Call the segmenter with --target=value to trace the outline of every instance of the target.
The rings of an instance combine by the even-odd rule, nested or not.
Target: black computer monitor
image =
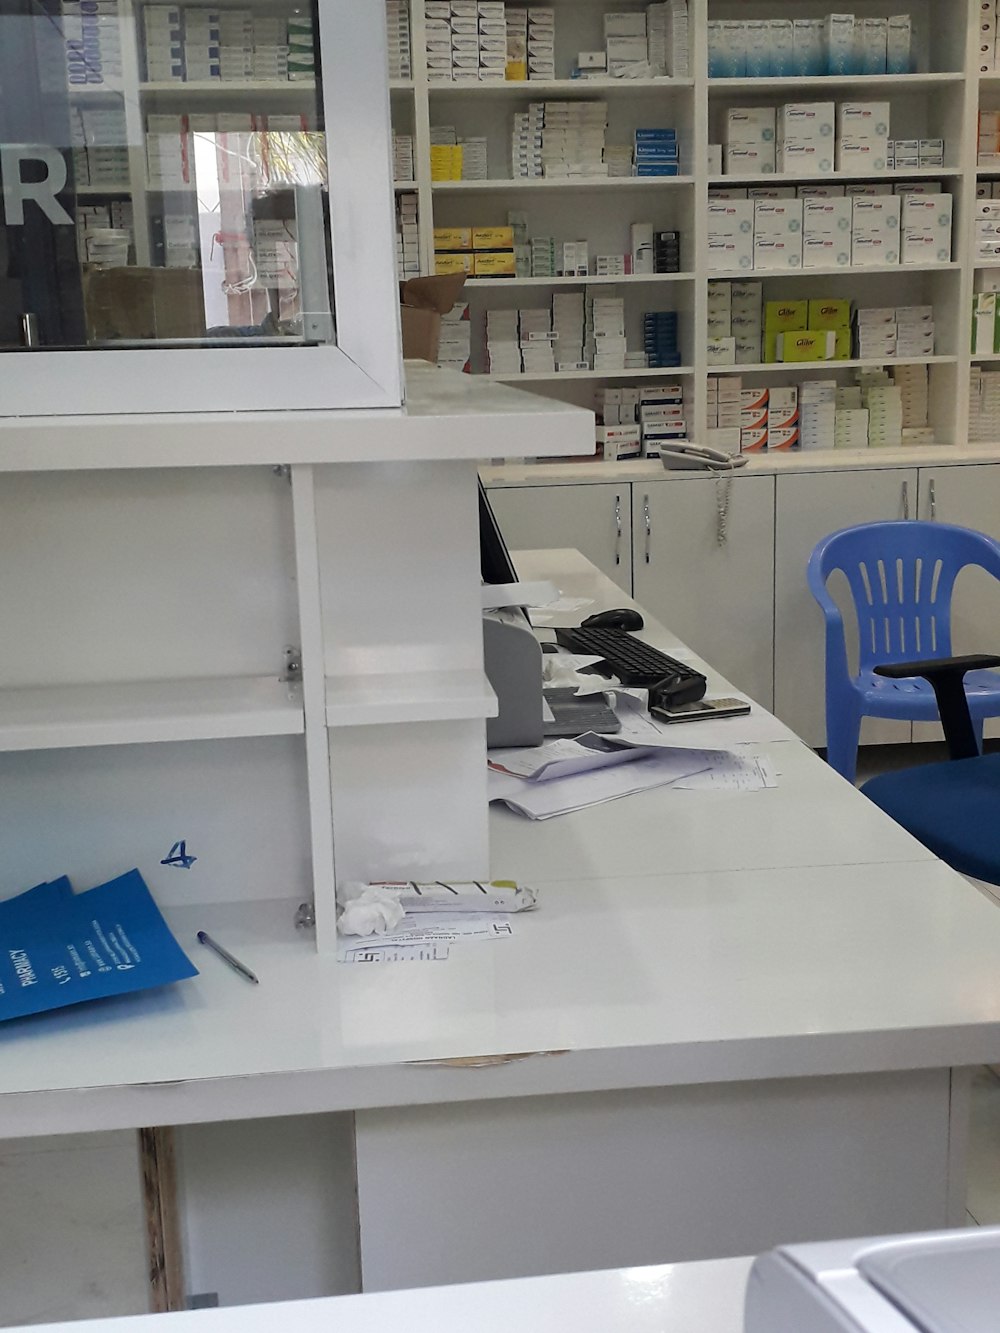
[[[519,581],[503,536],[484,487],[480,479],[479,484],[479,513],[481,570],[482,582],[487,585],[510,584]]]

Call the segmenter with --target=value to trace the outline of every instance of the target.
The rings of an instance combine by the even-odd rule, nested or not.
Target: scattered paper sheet
[[[546,624],[560,616],[574,614],[592,606],[594,600],[586,598],[561,597],[545,605],[543,609],[532,609],[530,619],[534,625]]]
[[[673,784],[675,790],[754,791],[777,787],[777,775],[769,759],[763,755],[720,754],[716,752],[704,752],[713,759],[709,768]],[[692,756],[698,752],[691,751]]]
[[[449,946],[460,940],[498,940],[512,938],[515,928],[508,913],[477,913],[468,915],[437,913],[416,917],[408,915],[396,930],[386,934],[363,939],[344,937],[338,941],[337,958],[344,962],[387,961],[440,961],[448,957]],[[373,959],[366,956],[387,951],[393,956],[383,959]]]
[[[637,761],[647,750],[636,746],[625,747],[613,745],[613,739],[591,736],[585,744],[575,740],[557,739],[548,741],[539,746],[520,749],[490,751],[489,764],[491,769],[534,781],[545,781]]]
[[[481,590],[482,609],[486,610],[515,607],[530,608],[542,606],[549,607],[558,603],[559,591],[555,584],[548,581],[537,581],[508,584],[483,584]]]
[[[533,820],[542,820],[627,796],[645,790],[672,784],[699,771],[706,763],[701,756],[685,751],[661,751],[641,757],[633,763],[590,771],[542,782],[536,782],[491,770],[488,779],[488,797],[490,801],[502,801],[514,810]]]
[[[583,669],[603,660],[599,657],[561,653],[544,653],[543,658],[543,684],[551,688],[573,688],[581,695],[606,692],[610,678],[592,674],[582,674]],[[616,685],[617,678],[611,678]]]

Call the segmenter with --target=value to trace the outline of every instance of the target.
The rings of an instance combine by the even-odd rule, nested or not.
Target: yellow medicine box
[[[851,326],[851,302],[847,300],[810,300],[808,304],[808,328],[818,330],[849,330]]]
[[[777,335],[776,355],[777,361],[785,363],[801,363],[832,360],[836,346],[836,333],[832,330],[804,330],[787,331]]]
[[[435,251],[467,251],[473,249],[473,232],[471,228],[435,228],[433,235]]]
[[[513,228],[509,226],[497,226],[499,227],[472,228],[472,248],[477,251],[484,250],[495,250],[512,249],[514,244]]]
[[[440,276],[445,275],[464,274],[472,276],[474,269],[474,256],[470,253],[465,254],[459,253],[436,253],[435,258],[435,273]]]
[[[782,332],[808,329],[809,302],[805,300],[788,300],[765,302],[764,352],[764,363],[773,363],[780,360],[776,350],[777,336]]]
[[[501,251],[497,252],[485,252],[475,253],[474,276],[483,276],[512,277],[516,276],[516,265],[513,251]]]

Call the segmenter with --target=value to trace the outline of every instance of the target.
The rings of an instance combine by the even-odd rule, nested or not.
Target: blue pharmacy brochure
[[[0,906],[0,1022],[96,999],[152,988],[197,975],[197,971],[172,935],[138,870],[133,870],[107,883],[82,894],[73,894],[67,879],[39,886]]]
[[[64,901],[73,896],[72,887],[68,878],[64,876],[55,881],[42,883],[11,898],[0,902],[0,932],[6,927],[10,928],[17,921],[23,920],[43,919],[50,912],[58,910]],[[4,936],[0,933],[0,945]]]

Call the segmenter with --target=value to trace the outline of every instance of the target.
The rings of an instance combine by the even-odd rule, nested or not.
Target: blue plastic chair
[[[874,673],[875,665],[951,656],[951,600],[956,579],[961,569],[975,564],[1000,580],[1000,543],[980,532],[935,522],[905,521],[868,524],[840,530],[821,541],[810,556],[807,582],[826,619],[826,710],[828,763],[848,780],[854,781],[861,720],[865,716],[914,721],[936,721],[939,715],[931,684],[922,679],[887,679]],[[1000,676],[991,670],[969,671],[965,683],[972,720],[981,749],[983,719],[1000,714]],[[859,636],[859,672],[853,676],[849,673],[843,619],[826,586],[830,577],[838,569],[847,578],[857,615]],[[1000,626],[984,628],[984,637],[1000,640]]]

